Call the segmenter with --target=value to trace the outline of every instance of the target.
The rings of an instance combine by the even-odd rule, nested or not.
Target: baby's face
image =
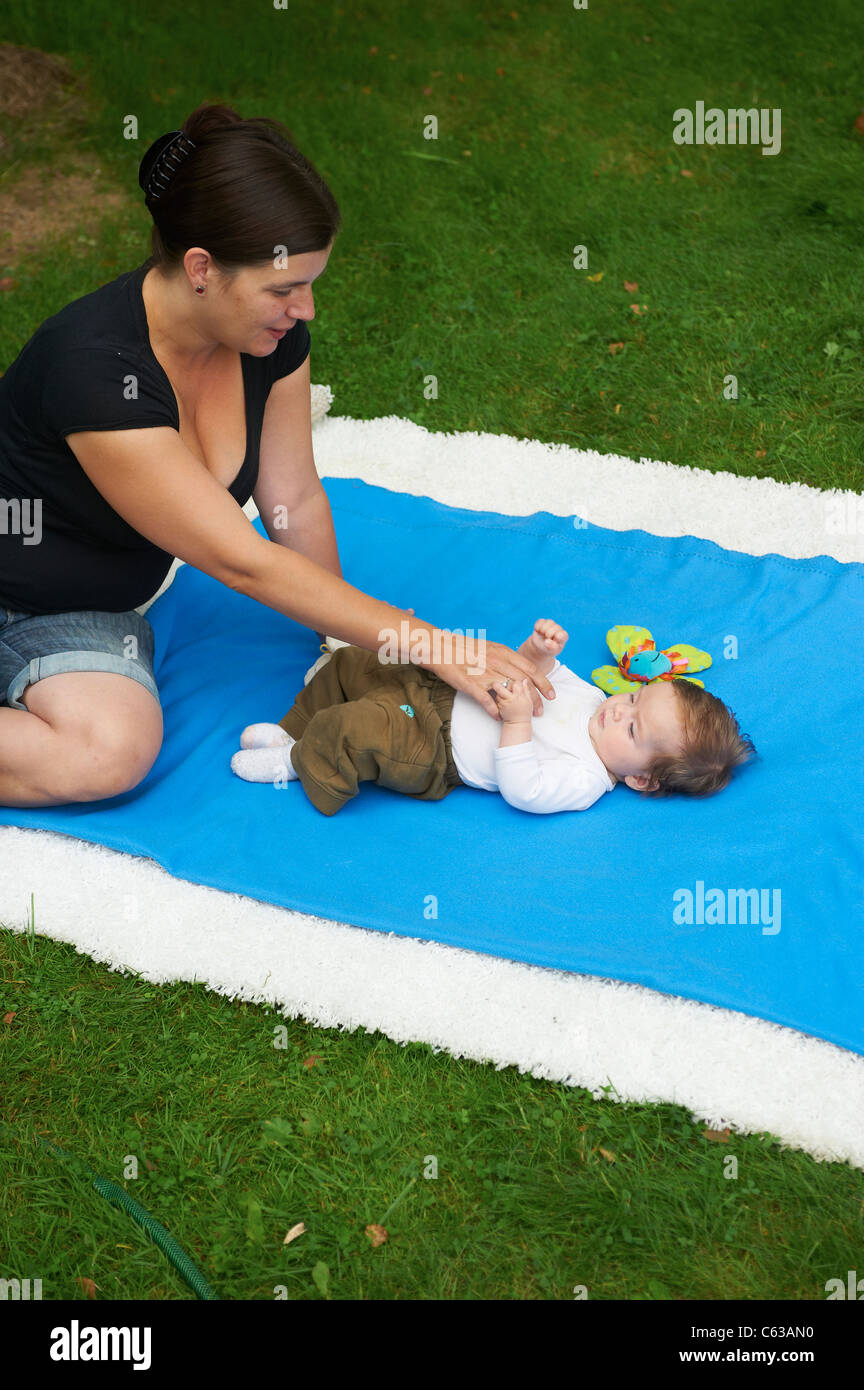
[[[640,685],[633,690],[613,695],[606,699],[591,716],[588,729],[594,748],[609,772],[639,791],[647,785],[646,771],[654,757],[663,754],[681,752],[683,740],[683,727],[679,712],[678,698],[669,680]]]

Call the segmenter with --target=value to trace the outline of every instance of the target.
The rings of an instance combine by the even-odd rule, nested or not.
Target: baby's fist
[[[552,620],[546,619],[539,619],[535,623],[533,632],[529,640],[537,651],[538,655],[550,655],[557,656],[566,644],[569,635],[562,627]]]

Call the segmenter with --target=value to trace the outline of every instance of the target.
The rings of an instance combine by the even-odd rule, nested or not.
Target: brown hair
[[[642,795],[659,797],[675,792],[697,797],[710,796],[727,785],[735,768],[757,755],[752,741],[741,733],[735,716],[717,697],[687,679],[677,679],[672,682],[678,701],[678,709],[683,725],[683,746],[681,754],[659,755],[646,770],[649,780],[658,782],[657,788],[643,791]]]
[[[195,147],[178,165],[159,199],[145,199],[154,221],[152,233],[152,262],[165,273],[176,269],[189,247],[199,245],[210,252],[220,271],[229,276],[241,268],[271,263],[282,245],[287,256],[322,250],[332,242],[342,217],[332,192],[316,170],[294,145],[292,135],[280,122],[264,117],[245,119],[228,106],[201,104],[186,118],[181,129]]]

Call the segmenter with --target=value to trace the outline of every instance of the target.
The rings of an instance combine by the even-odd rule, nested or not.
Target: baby
[[[344,645],[316,672],[281,722],[248,725],[241,736],[241,748],[231,759],[232,770],[245,780],[281,785],[299,779],[310,802],[325,815],[332,815],[357,794],[360,781],[369,780],[419,799],[441,800],[459,785],[495,791],[517,809],[537,813],[587,809],[619,781],[644,794],[658,796],[673,792],[705,797],[727,785],[733,769],[756,752],[731,713],[714,695],[684,679],[635,685],[632,691],[608,696],[557,661],[569,634],[553,620],[540,619],[520,649],[554,685],[557,697],[535,718],[528,681],[498,681],[490,686],[502,716],[500,725],[469,695],[455,690],[434,673],[410,663],[381,664],[377,652]]]

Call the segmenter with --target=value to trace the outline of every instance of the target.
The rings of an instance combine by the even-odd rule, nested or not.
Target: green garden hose
[[[189,1256],[158,1220],[153,1217],[117,1183],[99,1176],[85,1163],[39,1137],[34,1136],[42,1147],[67,1160],[75,1167],[82,1169],[90,1176],[93,1187],[110,1203],[125,1210],[164,1253],[199,1299],[219,1301],[218,1296],[210,1287]]]

